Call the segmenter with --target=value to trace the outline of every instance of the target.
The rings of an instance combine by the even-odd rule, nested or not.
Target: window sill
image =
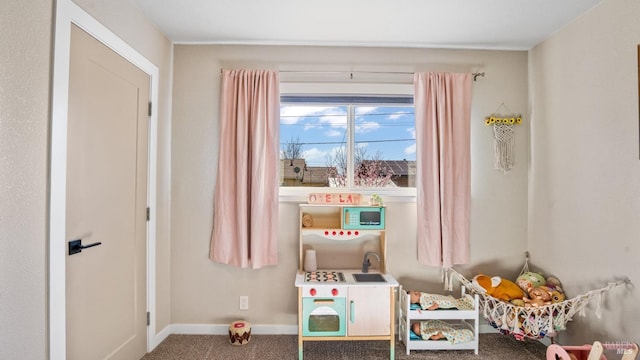
[[[395,189],[392,191],[386,190],[364,190],[360,191],[356,190],[352,191],[347,191],[343,189],[323,188],[291,187],[279,187],[279,199],[280,203],[306,203],[307,201],[308,194],[313,193],[357,193],[362,195],[365,199],[374,194],[379,195],[383,200],[383,204],[396,203],[416,203],[416,188]]]

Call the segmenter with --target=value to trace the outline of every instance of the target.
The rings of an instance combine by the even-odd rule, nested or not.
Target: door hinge
[[[149,326],[150,326],[150,312],[147,312],[146,317],[146,325]]]
[[[149,221],[150,221],[150,209],[148,206],[146,209],[146,220]]]
[[[152,102],[149,102],[148,105],[148,116],[151,117],[152,115]]]

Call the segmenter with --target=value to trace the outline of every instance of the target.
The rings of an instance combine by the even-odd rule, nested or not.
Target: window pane
[[[280,180],[281,186],[289,186],[326,187],[333,183],[330,179],[344,170],[331,167],[337,162],[333,161],[345,153],[347,137],[347,106],[336,106],[282,105],[280,115],[281,163],[280,170]]]
[[[416,148],[414,110],[413,106],[356,106],[355,112],[354,161],[354,186],[359,187],[376,187],[381,188],[404,187],[415,187],[416,159]]]
[[[372,98],[354,105],[347,102],[352,98],[302,97],[291,96],[290,102],[282,102],[280,114],[280,137],[281,143],[280,182],[281,186],[296,187],[316,187],[393,188],[415,187],[416,153],[414,109],[412,105],[403,105],[412,101],[390,103],[376,105],[371,99],[392,101],[397,99]]]

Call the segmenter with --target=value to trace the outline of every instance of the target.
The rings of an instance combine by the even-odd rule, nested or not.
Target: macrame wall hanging
[[[522,116],[512,112],[502,103],[498,109],[492,114],[485,118],[485,125],[493,127],[494,137],[494,146],[495,168],[506,173],[511,170],[514,165],[514,153],[515,139],[514,126],[522,123]],[[506,114],[499,114],[502,109],[506,110]]]

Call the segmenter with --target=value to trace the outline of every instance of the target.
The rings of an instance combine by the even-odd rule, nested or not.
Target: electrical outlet
[[[249,308],[249,297],[247,296],[240,296],[239,302],[239,306],[240,310],[248,310]]]

